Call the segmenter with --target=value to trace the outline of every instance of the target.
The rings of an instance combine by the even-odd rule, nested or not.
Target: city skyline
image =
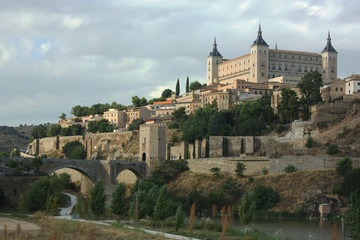
[[[332,43],[338,54],[338,77],[342,78],[354,73],[360,73],[356,58],[360,53],[360,18],[356,11],[360,6],[359,1],[297,1],[293,2],[279,1],[219,1],[132,1],[24,1],[3,2],[0,14],[0,71],[1,81],[0,110],[1,114],[0,125],[38,124],[48,122],[55,123],[62,112],[70,116],[71,107],[78,105],[90,106],[97,103],[110,103],[114,101],[127,105],[131,104],[131,97],[135,95],[148,98],[159,97],[162,91],[167,88],[175,89],[176,81],[179,77],[182,93],[185,88],[186,77],[189,76],[191,81],[206,83],[206,59],[212,48],[213,40],[216,35],[219,52],[227,59],[238,57],[246,54],[257,35],[258,25],[261,21],[264,40],[273,48],[293,50],[321,53],[326,44],[328,29],[331,33]]]

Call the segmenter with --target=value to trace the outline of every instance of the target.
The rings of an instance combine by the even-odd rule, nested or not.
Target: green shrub
[[[306,145],[304,145],[308,148],[310,148],[314,146],[314,141],[312,137],[309,137],[307,140]]]
[[[63,154],[64,153],[67,158],[74,159],[85,159],[86,157],[86,152],[85,148],[83,144],[77,141],[74,141],[66,143],[63,147],[62,150]]]
[[[292,165],[287,165],[289,166],[285,167],[284,171],[287,173],[295,172],[296,170],[296,168]]]
[[[171,137],[171,141],[174,146],[174,143],[179,142],[179,139],[177,135],[175,134],[174,133]]]
[[[359,168],[349,171],[345,176],[342,184],[341,191],[342,195],[346,196],[350,196],[351,194],[352,193],[356,191],[360,191],[360,168]]]
[[[348,172],[352,170],[352,161],[349,157],[345,156],[337,162],[336,166],[336,170],[340,175],[345,176]]]
[[[265,166],[262,170],[262,172],[265,176],[266,175],[268,174],[268,170]]]
[[[277,133],[281,133],[287,129],[287,127],[281,124],[280,124],[276,126],[275,131]]]
[[[211,168],[210,171],[217,177],[221,176],[220,169],[221,168],[216,167],[215,168]]]
[[[340,151],[337,146],[338,145],[330,144],[327,149],[326,153],[330,155],[333,155],[339,153]]]
[[[254,179],[251,175],[248,179],[249,184],[250,183],[254,182]]]
[[[261,210],[265,210],[274,206],[280,201],[280,197],[278,193],[277,193],[271,188],[261,185],[257,185],[254,189],[251,194],[251,199],[253,203],[254,201],[256,205],[256,209]]]
[[[243,174],[246,169],[246,167],[244,163],[242,163],[238,162],[236,166],[235,172],[238,177],[243,178],[244,176],[244,174]]]
[[[168,124],[168,129],[179,129],[179,123],[175,122]]]

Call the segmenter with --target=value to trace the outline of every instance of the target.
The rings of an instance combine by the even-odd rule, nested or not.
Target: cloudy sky
[[[315,52],[320,53],[326,44],[327,32],[330,28],[333,45],[338,52],[339,78],[354,73],[360,73],[358,57],[360,53],[360,0],[299,1],[271,0],[267,1],[235,0],[214,1],[206,0],[127,0],[0,0],[0,125],[16,126],[22,124],[55,123],[62,112],[70,116],[71,108],[76,105],[90,106],[96,103],[116,102],[128,105],[134,95],[147,98],[158,97],[165,88],[175,89],[176,79],[180,79],[181,89],[184,89],[186,76],[204,83],[206,79],[206,58],[211,50],[214,36],[217,37],[218,49],[225,58],[234,58],[248,53],[250,46],[257,36],[258,23],[261,22],[264,40],[274,49],[276,41],[279,49]]]

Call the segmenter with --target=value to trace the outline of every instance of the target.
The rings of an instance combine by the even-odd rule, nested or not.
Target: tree
[[[77,105],[72,108],[71,113],[72,114],[76,117],[87,116],[89,115],[89,108],[85,106],[84,106]]]
[[[176,122],[180,122],[184,120],[186,120],[187,116],[186,114],[186,110],[185,107],[181,107],[179,108],[174,110],[173,114],[174,118],[174,119]]]
[[[138,118],[138,119],[133,120],[131,124],[129,124],[128,129],[128,131],[139,130],[140,125],[144,123],[144,120],[142,118]]]
[[[349,208],[345,216],[345,220],[348,226],[349,231],[350,233],[350,237],[355,240],[360,240],[360,198],[359,193],[360,195],[360,189],[359,189],[351,195]]]
[[[317,71],[313,72],[310,72],[305,74],[302,78],[301,82],[298,83],[297,86],[300,90],[301,95],[301,102],[303,107],[302,112],[303,110],[303,117],[305,120],[309,119],[310,115],[310,106],[314,105],[320,102],[322,102],[322,100],[320,92],[320,88],[323,84],[322,79],[322,74]]]
[[[61,129],[62,129],[60,125],[58,124],[52,126],[51,127],[48,132],[48,136],[53,137],[57,136],[61,134]]]
[[[105,207],[106,197],[105,192],[104,185],[102,180],[99,180],[90,191],[90,198],[89,203],[91,211],[95,216],[98,221],[99,219],[99,218],[105,211]]]
[[[156,202],[154,209],[153,215],[153,219],[156,221],[160,221],[161,223],[161,228],[162,226],[162,222],[167,218],[173,214],[171,210],[171,200],[166,190],[166,185],[163,185],[160,189]]]
[[[189,92],[189,77],[187,77],[186,84],[186,93]]]
[[[194,91],[200,89],[202,86],[202,84],[197,81],[195,81],[191,83],[189,87],[189,91]]]
[[[33,129],[31,134],[34,139],[39,139],[47,137],[47,131],[48,131],[46,127],[42,125],[41,125],[39,126],[38,126]]]
[[[126,185],[123,183],[118,183],[115,188],[114,192],[112,194],[111,206],[110,207],[111,211],[116,215],[121,216],[119,215],[124,215],[126,212],[126,202],[125,198],[126,190]]]
[[[179,79],[177,79],[176,88],[175,92],[176,94],[177,97],[180,93],[180,86]]]
[[[67,114],[63,113],[58,117],[62,120],[66,120],[66,115]]]
[[[140,106],[146,106],[147,104],[147,99],[144,97],[143,96],[140,100]]]
[[[288,88],[283,88],[282,90],[281,88],[282,98],[278,106],[278,112],[283,123],[289,123],[297,119],[298,119],[299,113],[300,103],[297,96],[296,92]]]
[[[172,93],[173,93],[171,89],[166,89],[162,92],[161,97],[163,98],[167,98],[171,97]]]
[[[243,174],[246,169],[246,168],[245,164],[238,162],[236,166],[236,168],[235,172],[238,177],[243,178],[244,176],[244,174]]]
[[[132,99],[132,103],[134,107],[140,107],[140,98],[137,96],[133,96]]]
[[[65,155],[67,158],[74,159],[85,159],[86,157],[86,151],[84,145],[78,141],[73,141],[67,143],[63,146],[62,151]]]
[[[95,133],[100,132],[100,133],[107,132],[112,132],[113,130],[113,126],[109,123],[107,119],[102,119],[98,121],[92,121],[88,122],[87,132]]]
[[[336,166],[336,170],[340,175],[345,176],[346,174],[352,170],[352,161],[349,157],[345,156],[337,162]]]
[[[181,207],[181,205],[178,205],[175,215],[175,219],[174,223],[175,231],[177,232],[183,225],[184,224],[185,214]]]
[[[255,202],[252,202],[251,199],[249,192],[245,193],[241,199],[240,203],[238,207],[238,212],[239,218],[242,224],[246,225],[250,223],[252,220],[253,216],[256,206]]]

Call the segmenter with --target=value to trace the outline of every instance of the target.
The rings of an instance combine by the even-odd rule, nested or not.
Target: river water
[[[319,221],[315,221],[280,219],[256,219],[254,223],[249,224],[250,227],[253,227],[270,235],[274,235],[278,236],[289,237],[294,240],[322,240],[331,239],[332,233],[333,225],[336,224],[338,234],[341,234],[341,222],[333,222],[325,221],[321,222]],[[239,221],[234,221],[233,224],[234,227],[243,228],[243,227]],[[348,236],[345,240],[351,240]]]

